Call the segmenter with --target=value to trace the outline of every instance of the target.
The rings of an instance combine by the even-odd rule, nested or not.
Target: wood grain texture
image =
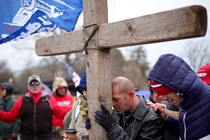
[[[98,32],[97,32],[92,36],[92,40],[88,43],[86,67],[87,77],[87,85],[88,107],[88,114],[91,119],[91,128],[89,131],[89,139],[92,140],[107,140],[107,132],[99,125],[95,122],[95,118],[94,117],[95,111],[100,110],[101,110],[100,105],[103,104],[111,111],[112,104],[111,95],[111,63],[109,50],[105,51],[98,49],[98,45],[97,42],[99,42],[98,37]],[[106,0],[83,0],[84,8],[84,32],[83,37],[84,35],[84,39],[86,42],[89,38],[96,24],[99,26],[103,23],[108,23],[107,2]]]
[[[204,36],[207,30],[207,12],[205,8],[201,6],[190,6],[188,7],[182,8],[164,12],[154,14],[136,18],[126,20],[118,22],[107,24],[101,25],[99,32],[99,45],[104,48],[108,48],[128,46],[144,44],[159,42],[175,40],[188,38]]]
[[[159,42],[175,40],[196,37],[200,37],[205,35],[207,30],[207,12],[204,7],[195,5],[177,9],[144,16],[125,20],[117,22],[111,23],[107,23],[101,20],[100,23],[104,23],[99,28],[96,35],[97,39],[97,45],[103,48],[110,48],[123,47],[144,44]],[[39,55],[54,55],[59,54],[80,52],[83,51],[83,48],[85,40],[84,34],[84,30],[82,31],[77,31],[66,33],[62,35],[54,36],[48,38],[37,40],[36,45],[36,53]],[[91,21],[97,21],[96,24],[100,22],[90,17],[86,16],[88,12],[83,16],[88,17],[85,26],[90,26],[95,24]],[[89,34],[93,28],[88,28]],[[96,15],[101,18],[103,18],[98,14]],[[86,41],[88,37],[86,34]],[[91,15],[95,15],[92,12]],[[89,6],[92,7],[92,5]]]

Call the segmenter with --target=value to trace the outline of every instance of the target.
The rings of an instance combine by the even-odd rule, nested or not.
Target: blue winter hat
[[[86,72],[84,72],[81,78],[80,83],[77,87],[77,89],[76,87],[77,91],[81,93],[82,95],[82,90],[87,90],[86,77]]]

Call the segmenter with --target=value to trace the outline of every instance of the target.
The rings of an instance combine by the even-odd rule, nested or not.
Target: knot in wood
[[[43,52],[50,54],[48,53],[52,53],[50,49],[47,49],[43,51]]]
[[[132,31],[133,29],[132,25],[129,25],[128,28],[129,31]]]

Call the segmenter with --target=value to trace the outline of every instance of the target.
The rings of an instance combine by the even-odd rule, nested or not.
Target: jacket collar
[[[41,98],[42,97],[47,96],[49,94],[45,92],[42,92]],[[29,93],[28,92],[24,95],[27,97],[31,97]]]
[[[5,102],[7,102],[12,98],[11,95],[7,95],[7,97],[2,100]]]
[[[149,108],[150,107],[146,105],[146,99],[142,96],[138,96],[139,98],[139,103],[135,110],[132,114],[133,117],[137,119],[142,120],[146,114]]]

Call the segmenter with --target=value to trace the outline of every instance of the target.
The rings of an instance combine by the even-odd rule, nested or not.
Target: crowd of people
[[[203,140],[210,140],[210,125],[208,121],[210,117],[210,63],[199,68],[198,72],[194,72],[186,62],[181,58],[172,54],[164,54],[159,57],[149,73],[148,78],[148,88],[150,89],[151,95],[149,100],[143,96],[135,94],[135,88],[133,82],[129,79],[122,76],[114,78],[111,82],[112,96],[112,102],[113,110],[110,112],[105,106],[101,105],[101,109],[96,111],[93,118],[89,118],[88,114],[87,89],[86,72],[83,73],[79,84],[76,88],[78,92],[74,98],[68,88],[68,85],[64,77],[55,77],[52,86],[52,94],[46,93],[43,89],[43,84],[40,76],[34,74],[28,77],[27,86],[27,92],[21,96],[16,100],[12,95],[14,91],[14,87],[10,82],[5,82],[0,85],[0,140],[89,140],[89,129],[91,129],[91,122],[95,121],[99,125],[107,132],[108,139],[113,140]]]

